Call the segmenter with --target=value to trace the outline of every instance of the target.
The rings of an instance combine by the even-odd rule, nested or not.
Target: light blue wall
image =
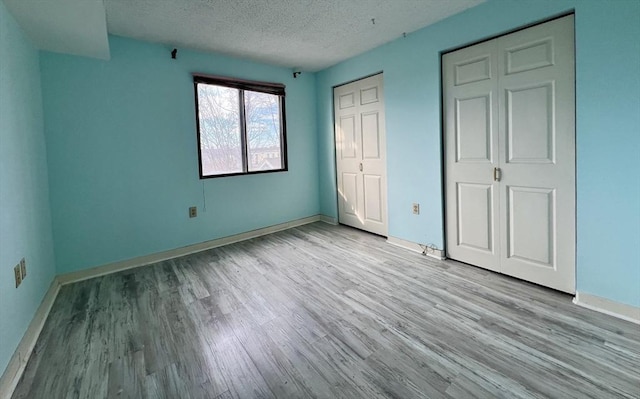
[[[320,205],[321,213],[333,217],[337,216],[332,115],[332,87],[380,71],[384,71],[387,141],[389,235],[415,242],[443,245],[443,234],[440,99],[440,52],[493,36],[574,9],[576,14],[577,147],[577,287],[579,291],[640,307],[640,43],[640,2],[633,0],[602,1],[598,0],[541,1],[491,0],[486,3],[318,73],[316,78],[317,96]],[[411,202],[421,203],[421,216],[412,215]]]
[[[170,58],[170,47],[110,36],[111,61],[104,61],[42,52],[41,62],[54,237],[58,273],[65,273],[180,247],[318,214],[319,209],[314,74],[303,74],[294,80],[290,70],[216,55],[180,50],[176,61]],[[279,82],[286,84],[286,105],[289,172],[199,180],[192,71],[256,80]],[[198,218],[188,218],[188,206],[198,205]],[[206,198],[206,211],[204,207],[203,191]]]
[[[32,46],[5,7],[0,1],[0,314],[0,375],[2,374],[35,313],[53,279],[55,272],[49,204],[45,142],[43,131],[42,105],[38,51]],[[27,263],[27,277],[19,288],[15,288],[12,268],[24,257]]]
[[[578,2],[576,19],[577,41],[577,175],[578,290],[640,307],[640,0],[620,0],[609,2]]]

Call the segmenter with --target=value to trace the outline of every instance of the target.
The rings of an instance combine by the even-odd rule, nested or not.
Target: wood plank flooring
[[[137,269],[63,286],[13,398],[499,398],[640,398],[640,326],[574,306],[567,295],[452,261],[441,262],[387,244],[384,239],[346,227],[317,223]]]

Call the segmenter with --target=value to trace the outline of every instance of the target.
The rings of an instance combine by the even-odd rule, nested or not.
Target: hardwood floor
[[[441,262],[386,244],[385,239],[345,227],[317,223],[137,269],[63,286],[13,398],[487,398],[640,398],[640,326],[572,305],[570,296],[452,261]]]

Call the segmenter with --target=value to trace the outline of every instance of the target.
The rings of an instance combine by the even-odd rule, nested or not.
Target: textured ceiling
[[[480,3],[485,0],[104,0],[109,33],[173,46],[221,53],[271,64],[311,71],[319,70],[398,38],[405,32],[409,33]]]

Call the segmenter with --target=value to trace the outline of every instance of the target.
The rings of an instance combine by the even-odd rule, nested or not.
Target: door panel
[[[456,135],[455,143],[456,147],[456,162],[486,162],[490,163],[493,156],[492,152],[491,111],[491,93],[479,97],[461,98],[456,98],[456,112],[455,119],[456,127],[455,131]]]
[[[508,186],[507,221],[508,219],[506,239],[507,237],[508,258],[531,263],[535,265],[555,268],[555,227],[556,223],[555,210],[555,189],[543,189]]]
[[[370,87],[360,89],[360,104],[363,105],[374,103],[380,101],[379,94],[379,89],[377,85],[377,82],[372,85],[371,86],[371,82],[368,82]]]
[[[535,40],[517,45],[513,47],[505,49],[506,63],[505,74],[511,74],[554,65],[554,57],[555,51],[552,38],[545,38],[540,40]]]
[[[465,183],[457,183],[458,231],[458,245],[475,251],[479,251],[491,254],[493,253],[493,237],[495,237],[493,220],[494,208],[493,189],[492,185],[473,184]]]
[[[381,177],[377,175],[365,175],[363,176],[364,184],[365,210],[365,217],[366,221],[381,223],[383,222],[383,216],[381,207],[382,199],[382,192]]]
[[[381,235],[387,235],[386,194],[386,159],[384,110],[382,74],[334,88],[334,94],[336,129],[336,164],[339,193],[338,198],[339,222]]]
[[[361,114],[362,124],[363,159],[380,159],[380,128],[378,114],[378,110]]]
[[[457,86],[484,80],[490,80],[496,73],[492,74],[491,59],[490,54],[484,54],[479,57],[473,57],[457,63],[454,66],[454,70],[455,76],[454,81],[454,85]]]
[[[357,156],[357,147],[358,147],[356,131],[356,124],[355,115],[351,114],[340,118],[340,139],[342,144],[340,147],[340,157],[343,159],[351,158],[355,159]]]
[[[570,293],[575,292],[575,93],[573,16],[567,16],[447,54],[443,56],[445,175],[447,254],[453,258]]]
[[[555,150],[554,123],[554,82],[545,82],[531,86],[506,90],[506,131],[507,163],[553,163]]]
[[[345,205],[344,210],[343,210],[345,214],[354,217],[358,217],[357,213],[358,193],[358,182],[357,175],[353,173],[343,173],[342,183],[341,190],[340,194],[343,196]]]
[[[352,90],[343,94],[339,95],[337,103],[339,104],[339,109],[341,110],[354,107],[355,105],[355,92]]]

